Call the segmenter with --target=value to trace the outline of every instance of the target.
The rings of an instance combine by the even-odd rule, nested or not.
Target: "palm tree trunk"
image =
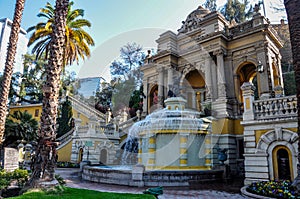
[[[21,24],[23,11],[24,10],[25,0],[17,0],[16,3],[13,22],[12,24],[7,52],[7,54],[4,72],[2,84],[2,87],[0,95],[0,145],[3,141],[3,139],[5,127],[5,122],[7,114],[7,107],[8,97],[10,89],[11,81],[13,70],[15,59],[16,51]]]
[[[33,164],[33,172],[30,181],[32,187],[39,186],[39,182],[44,181],[52,181],[54,178],[54,170],[57,158],[55,141],[56,137],[56,126],[57,112],[59,91],[60,81],[60,75],[63,65],[63,55],[65,40],[65,31],[66,19],[69,2],[69,0],[56,0],[55,16],[54,19],[55,19],[52,36],[53,37],[53,41],[50,48],[50,56],[48,64],[46,68],[46,72],[47,76],[45,85],[43,87],[43,109],[41,117],[41,127],[39,131],[38,145],[36,151],[36,155]]]
[[[295,74],[296,88],[297,92],[297,96],[298,118],[298,126],[297,133],[299,138],[300,136],[300,83],[300,31],[300,9],[299,0],[284,0],[284,2],[287,14],[290,33],[290,37],[292,49],[293,58],[293,62]],[[293,184],[297,189],[299,194],[300,192],[300,142],[298,139],[298,152],[297,159],[298,157],[297,172],[297,176],[294,181]]]

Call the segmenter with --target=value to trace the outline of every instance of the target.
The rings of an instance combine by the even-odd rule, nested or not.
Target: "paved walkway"
[[[83,180],[82,181],[79,175],[79,169],[71,169],[56,169],[56,174],[58,174],[66,180],[66,186],[76,188],[81,188],[100,191],[107,192],[130,193],[141,193],[147,188],[130,187],[126,186],[112,185],[96,183]],[[239,194],[227,193],[227,192],[212,190],[191,190],[187,188],[175,188],[167,187],[163,189],[163,194],[158,197],[160,199],[217,199],[227,198],[234,199],[246,199]]]

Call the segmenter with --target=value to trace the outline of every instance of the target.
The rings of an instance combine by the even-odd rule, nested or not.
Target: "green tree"
[[[11,81],[13,70],[14,63],[19,35],[20,30],[21,26],[22,17],[25,4],[25,0],[16,0],[16,4],[15,8],[13,21],[9,39],[8,49],[7,50],[7,54],[4,71],[3,78],[1,85],[0,102],[0,145],[3,141],[3,139],[5,128],[5,122],[7,114],[7,103],[10,89]]]
[[[45,80],[45,67],[47,63],[46,59],[40,58],[36,59],[35,55],[25,54],[24,57],[24,67],[20,89],[20,92],[15,94],[20,98],[19,102],[25,102],[33,104],[36,103],[41,103],[42,101],[42,86]]]
[[[203,5],[205,8],[211,11],[216,11],[217,9],[217,7],[216,0],[206,0],[206,1]]]
[[[5,140],[3,144],[4,146],[17,147],[18,143],[22,140],[27,142],[36,141],[37,137],[38,123],[32,116],[32,115],[26,112],[15,111],[15,112],[10,115],[7,119],[5,125]]]
[[[65,47],[63,53],[63,66],[70,65],[75,61],[79,62],[79,58],[85,59],[85,58],[90,56],[90,51],[89,46],[94,46],[94,42],[92,38],[84,29],[86,27],[91,27],[91,23],[87,20],[82,18],[84,15],[84,9],[78,9],[72,10],[73,2],[70,2],[68,8],[66,21],[65,42]],[[29,41],[28,46],[33,46],[32,51],[39,58],[45,55],[46,59],[49,57],[50,49],[50,45],[53,40],[51,36],[54,28],[54,14],[55,10],[51,4],[47,3],[45,7],[41,9],[39,14],[36,16],[41,17],[46,19],[46,22],[41,22],[34,26],[28,28],[27,32],[33,32],[30,37]]]
[[[220,11],[228,21],[230,21],[234,20],[238,23],[244,22],[246,19],[251,17],[253,13],[253,10],[251,5],[249,5],[249,1],[247,0],[243,0],[243,2],[241,2],[238,0],[227,0],[226,4],[222,7]]]
[[[105,113],[109,110],[107,109],[111,109],[112,101],[112,97],[114,89],[115,83],[114,85],[114,81],[113,81],[110,83],[109,83],[105,81],[101,83],[101,86],[100,91],[96,92],[95,100],[96,100],[95,108],[100,111],[100,112]]]
[[[131,78],[135,79],[136,83],[139,84],[142,82],[142,75],[139,68],[143,63],[144,58],[145,60],[145,55],[142,51],[142,46],[139,45],[135,43],[127,43],[127,44],[120,48],[120,59],[118,60],[114,60],[111,65],[110,68],[110,72],[114,80],[120,79],[122,81],[128,80]]]
[[[72,115],[73,117],[72,110],[72,106],[70,101],[68,99],[61,104],[60,116],[61,115],[58,119],[58,124],[59,124],[57,132],[57,137],[59,137],[63,135],[68,132],[74,127],[73,124]]]

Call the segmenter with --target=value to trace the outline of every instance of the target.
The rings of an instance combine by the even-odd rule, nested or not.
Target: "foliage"
[[[83,189],[79,189],[66,187],[62,187],[62,189],[57,188],[54,190],[49,191],[43,190],[31,190],[20,196],[11,198],[12,199],[38,199],[42,198],[55,199],[59,198],[62,199],[66,199],[73,198],[75,195],[77,199],[98,199],[103,198],[118,199],[122,198],[131,199],[138,199],[142,198],[147,199],[154,199],[155,197],[151,195],[145,194],[138,194],[120,193],[116,193],[102,192],[91,190]]]
[[[8,100],[10,104],[15,104],[17,99],[17,95],[16,94],[19,87],[19,81],[22,75],[21,73],[17,72],[15,73],[13,73],[11,78],[11,82],[9,91]],[[3,76],[4,75],[0,75],[0,82],[2,85]],[[2,87],[0,87],[0,92],[2,92]]]
[[[142,51],[142,46],[139,45],[135,43],[127,43],[127,44],[120,48],[120,59],[118,60],[114,60],[111,65],[110,67],[110,71],[112,76],[115,81],[118,79],[122,81],[125,81],[134,78],[136,83],[141,83],[142,79],[142,75],[139,69],[139,68],[143,63],[144,58],[145,60],[145,55]]]
[[[65,180],[59,175],[57,174],[56,173],[55,178],[59,183],[61,185],[62,185],[66,184]]]
[[[234,20],[238,23],[244,22],[246,19],[251,17],[253,13],[253,10],[252,5],[249,5],[249,1],[247,0],[243,0],[243,2],[241,2],[238,0],[227,0],[226,4],[222,7],[220,11],[228,21],[230,21]]]
[[[102,82],[100,91],[96,92],[95,99],[96,103],[95,106],[96,109],[103,113],[105,113],[107,112],[110,107],[111,109],[112,102],[112,98],[114,87],[115,85],[113,81],[110,83],[106,82]]]
[[[83,59],[90,56],[90,51],[89,46],[94,46],[94,42],[92,38],[83,28],[87,27],[91,27],[91,23],[87,20],[82,18],[84,15],[84,9],[77,9],[71,10],[74,3],[70,1],[67,15],[65,44],[66,48],[64,48],[64,66],[70,65],[75,61],[79,62],[79,57]],[[41,22],[34,26],[28,28],[27,32],[33,32],[30,37],[29,41],[28,46],[34,45],[32,49],[32,53],[36,53],[37,58],[41,58],[44,54],[47,60],[50,52],[50,44],[52,40],[51,35],[53,31],[54,21],[54,7],[48,2],[45,7],[41,9],[39,14],[36,16],[44,18],[47,20],[45,22]]]
[[[0,189],[7,188],[5,187],[9,186],[12,181],[17,181],[18,186],[22,187],[28,179],[29,175],[27,170],[17,169],[12,172],[6,172],[5,170],[1,170],[0,173]]]
[[[247,189],[248,192],[253,193],[259,195],[276,198],[297,198],[295,188],[291,186],[291,182],[287,180],[285,181],[269,181],[255,182],[250,185]]]
[[[114,89],[112,97],[112,108],[114,115],[118,113],[119,111],[125,109],[123,108],[128,107],[128,104],[130,100],[131,95],[136,88],[135,78],[131,78],[125,81],[116,83],[116,84],[114,87]]]
[[[284,91],[286,96],[294,95],[296,94],[296,90],[295,75],[294,71],[291,72],[287,73],[285,73],[283,74],[284,86]]]
[[[18,141],[24,140],[25,141],[32,141],[36,140],[37,137],[38,123],[33,117],[32,119],[32,115],[26,112],[15,111],[14,113],[10,114],[7,120],[6,119],[5,130],[5,137],[4,146],[10,146],[15,147],[18,145]]]
[[[24,67],[20,89],[20,91],[19,95],[17,94],[20,99],[19,103],[20,102],[25,102],[33,104],[34,103],[41,103],[43,95],[42,92],[42,86],[45,79],[45,67],[47,63],[46,59],[40,58],[36,59],[35,55],[26,54],[23,56],[24,60]]]
[[[79,168],[80,165],[78,163],[64,162],[57,162],[57,167],[60,168]]]
[[[136,112],[137,110],[141,110],[142,112],[143,106],[143,99],[146,97],[143,91],[143,85],[142,85],[139,90],[137,90],[133,91],[132,95],[130,96],[129,105],[130,110],[129,112],[131,117],[132,117],[136,116]]]
[[[216,11],[217,7],[216,0],[206,0],[206,1],[203,5],[205,8],[211,11]]]
[[[59,137],[70,131],[74,126],[72,118],[73,114],[72,113],[72,106],[70,101],[68,100],[67,100],[62,103],[60,112],[61,114],[59,115],[61,115],[58,119],[58,126],[59,124],[57,131],[57,137]]]

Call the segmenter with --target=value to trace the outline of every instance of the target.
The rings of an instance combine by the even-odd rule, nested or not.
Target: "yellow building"
[[[12,114],[17,111],[24,112],[26,112],[32,115],[32,117],[38,121],[39,122],[40,122],[40,118],[42,110],[42,104],[40,103],[38,104],[30,104],[22,105],[10,106],[9,109],[9,114]]]

